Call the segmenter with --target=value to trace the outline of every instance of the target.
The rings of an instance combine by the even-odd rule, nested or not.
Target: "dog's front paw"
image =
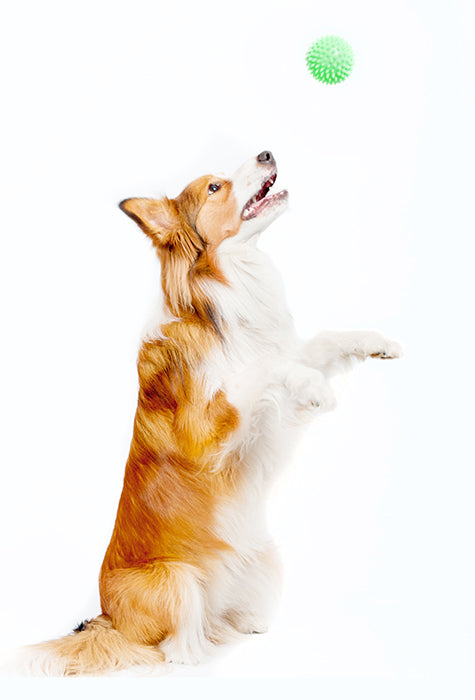
[[[380,333],[375,331],[364,331],[355,338],[351,353],[362,359],[369,357],[384,359],[396,359],[402,357],[403,352],[401,345],[397,342],[387,338]]]
[[[298,365],[286,376],[285,385],[295,402],[298,409],[321,413],[330,411],[334,409],[336,405],[336,400],[333,392],[329,384],[321,372],[302,365]]]

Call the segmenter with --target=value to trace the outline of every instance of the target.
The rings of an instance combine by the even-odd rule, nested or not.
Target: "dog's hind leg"
[[[282,584],[281,565],[280,557],[274,544],[268,543],[261,551],[257,552],[245,562],[237,572],[230,588],[230,605],[223,615],[226,621],[233,629],[242,634],[263,633],[267,631],[280,597]]]
[[[203,580],[190,571],[186,584],[179,593],[180,599],[180,609],[177,624],[160,645],[160,649],[165,655],[166,661],[184,664],[196,664],[203,660],[210,652],[213,644],[209,641],[209,626],[205,610],[203,590]]]
[[[204,577],[201,571],[190,564],[181,562],[156,561],[145,566],[103,572],[101,578],[101,594],[103,610],[109,615],[115,628],[132,641],[155,646],[159,645],[160,650],[164,652],[166,660],[182,663],[196,663],[204,657],[211,646],[206,636],[207,628],[203,595]]]

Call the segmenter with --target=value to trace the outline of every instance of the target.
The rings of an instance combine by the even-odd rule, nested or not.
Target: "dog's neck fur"
[[[228,283],[224,285],[213,281],[209,285],[209,294],[226,329],[225,337],[227,346],[244,343],[246,347],[245,355],[247,359],[270,353],[283,352],[285,347],[291,347],[295,336],[292,319],[287,307],[282,281],[269,256],[256,247],[254,241],[243,243],[230,239],[223,243],[219,252],[219,264]]]

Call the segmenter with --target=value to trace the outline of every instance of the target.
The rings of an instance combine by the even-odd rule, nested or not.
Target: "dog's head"
[[[137,223],[152,241],[162,261],[162,274],[163,286],[172,310],[176,315],[181,310],[195,306],[193,298],[193,280],[205,273],[219,279],[220,273],[216,253],[219,246],[224,240],[232,238],[243,243],[263,231],[287,206],[288,191],[269,194],[277,176],[276,162],[271,152],[265,151],[245,162],[230,179],[211,175],[202,176],[191,183],[174,199],[129,198],[121,202],[119,207]]]
[[[119,206],[128,215],[137,222],[158,248],[169,245],[177,231],[190,227],[206,246],[216,247],[226,238],[238,236],[240,240],[246,240],[264,230],[286,207],[288,195],[286,190],[273,194],[268,193],[276,181],[277,173],[276,162],[271,152],[265,151],[246,161],[230,179],[211,175],[201,176],[188,185],[178,197],[171,199],[130,198],[121,202]]]

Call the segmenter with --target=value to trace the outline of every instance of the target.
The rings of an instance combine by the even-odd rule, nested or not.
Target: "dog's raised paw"
[[[373,331],[356,332],[349,348],[349,354],[353,355],[362,359],[369,357],[381,359],[396,359],[402,357],[403,353],[401,345],[396,341],[387,338],[379,332]]]
[[[402,357],[403,353],[401,345],[396,341],[384,339],[385,341],[382,347],[374,350],[370,355],[370,357],[382,359],[397,359]]]
[[[334,409],[336,405],[336,399],[332,389],[320,371],[304,366],[297,365],[286,378],[285,384],[290,393],[293,397],[299,409],[317,413],[321,413],[330,411]]]

